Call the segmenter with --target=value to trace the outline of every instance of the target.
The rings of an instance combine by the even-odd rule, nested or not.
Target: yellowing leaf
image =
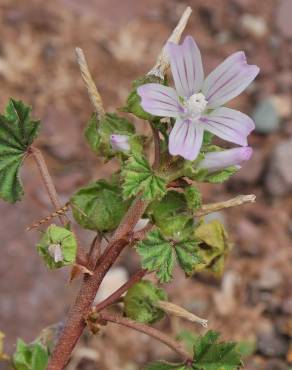
[[[4,361],[9,359],[9,357],[4,351],[4,341],[5,335],[1,330],[0,333],[0,361]]]

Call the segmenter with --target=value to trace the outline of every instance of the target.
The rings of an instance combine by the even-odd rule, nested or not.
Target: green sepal
[[[125,112],[131,113],[140,118],[144,120],[152,121],[155,117],[150,114],[146,112],[145,112],[141,106],[141,99],[137,92],[137,88],[142,85],[149,83],[156,83],[163,84],[164,82],[165,81],[160,78],[152,75],[147,75],[149,76],[144,76],[133,81],[132,86],[132,90],[128,96],[126,106],[121,109]]]
[[[184,161],[183,170],[183,175],[189,178],[198,182],[217,183],[222,183],[226,181],[239,170],[236,166],[232,166],[225,168],[225,169],[210,173],[207,169],[202,168],[198,168],[199,163],[204,159],[205,153],[214,152],[218,152],[224,150],[220,147],[215,145],[208,145],[203,145],[202,150],[195,161]]]
[[[221,275],[223,271],[224,267],[224,263],[227,256],[231,249],[231,244],[228,239],[228,235],[223,225],[217,220],[214,220],[208,223],[203,222],[195,229],[194,234],[196,239],[200,242],[199,247],[198,253],[200,257],[202,262],[194,266],[194,272],[197,271],[207,270],[216,274],[217,275]]]
[[[139,193],[142,193],[142,198],[148,200],[152,200],[156,198],[161,198],[166,192],[166,180],[159,175],[154,172],[146,158],[143,156],[133,155],[125,162],[122,171],[121,175],[123,179],[123,195],[125,199],[131,198]]]
[[[238,171],[238,168],[234,166],[230,166],[230,167],[223,169],[225,170],[215,172],[207,175],[203,182],[216,183],[222,183],[226,181],[233,175]]]
[[[121,117],[114,113],[106,113],[102,119],[98,121],[96,112],[94,113],[89,120],[85,129],[85,137],[90,147],[95,154],[103,156],[108,159],[113,157],[116,153],[112,147],[110,138],[112,134],[126,135],[130,137],[135,134],[135,127],[130,121],[123,117]]]
[[[53,224],[48,227],[46,231],[43,235],[40,241],[36,246],[39,254],[44,260],[48,268],[53,269],[60,268],[64,266],[71,265],[75,263],[77,250],[77,243],[76,239],[74,235],[71,231],[66,228],[57,226]],[[60,249],[61,251],[62,260],[56,262],[54,258],[53,253],[54,248],[58,248],[58,252]]]
[[[80,189],[71,197],[70,201],[72,208],[74,218],[83,228],[103,232],[113,231],[117,227],[128,208],[129,202],[124,200],[121,193],[121,188],[118,182],[112,181],[111,183],[104,180],[98,180]]]
[[[49,354],[46,348],[43,347],[39,342],[35,342],[30,344],[26,344],[25,342],[18,338],[16,346],[16,350],[12,357],[12,364],[15,370],[45,370],[47,366],[49,358]]]
[[[230,342],[218,342],[220,334],[216,332],[212,331],[208,331],[205,335],[197,337],[194,341],[194,353],[193,370],[238,370],[242,364],[240,356],[236,349],[236,343]]]
[[[142,280],[131,287],[127,292],[124,298],[124,312],[126,316],[136,321],[146,323],[153,323],[160,320],[164,317],[164,311],[157,307],[157,302],[167,300],[167,294],[163,289],[159,288],[149,281],[147,280]]]
[[[142,267],[150,271],[156,271],[156,274],[160,282],[166,283],[172,280],[172,274],[175,263],[176,260],[187,275],[191,275],[194,270],[194,266],[202,262],[198,252],[197,243],[196,239],[175,241],[166,239],[159,230],[156,229],[148,233],[146,239],[138,243],[137,247],[137,251],[141,259],[141,263]]]
[[[19,175],[19,171],[29,147],[38,134],[40,123],[40,121],[33,120],[31,117],[31,107],[25,105],[23,102],[15,100],[11,98],[9,101],[4,114],[0,115],[0,198],[8,202],[13,203],[20,199],[24,193]]]
[[[199,170],[200,171],[197,167],[200,162],[204,159],[204,153],[200,152],[196,160],[192,161],[187,160],[183,161],[182,175],[189,178],[189,179],[198,181],[197,178]],[[206,174],[208,172],[204,170]]]

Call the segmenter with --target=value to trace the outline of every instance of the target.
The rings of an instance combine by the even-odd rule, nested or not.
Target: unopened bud
[[[210,152],[206,153],[204,158],[199,164],[199,168],[206,169],[210,172],[215,172],[231,166],[235,166],[239,168],[242,163],[250,159],[253,151],[251,147],[241,147],[215,152]]]

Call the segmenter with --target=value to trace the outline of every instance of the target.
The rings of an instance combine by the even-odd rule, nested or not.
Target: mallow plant
[[[85,130],[85,139],[94,153],[106,161],[115,158],[121,167],[108,178],[96,180],[77,190],[65,205],[60,203],[55,187],[41,152],[34,144],[41,125],[40,121],[32,119],[30,107],[20,101],[10,99],[4,112],[0,117],[0,195],[3,200],[13,203],[21,199],[23,192],[19,171],[29,156],[35,161],[53,206],[53,213],[27,229],[41,231],[36,250],[42,263],[52,270],[70,266],[71,279],[81,279],[81,288],[64,323],[55,324],[56,333],[48,340],[43,334],[28,344],[19,339],[11,361],[16,370],[60,370],[65,368],[80,337],[86,328],[96,335],[110,322],[144,333],[174,350],[173,364],[160,359],[143,367],[149,370],[186,369],[203,370],[233,370],[243,366],[240,348],[236,343],[220,341],[218,332],[207,329],[207,319],[201,318],[170,301],[164,288],[175,278],[174,270],[176,265],[188,279],[199,273],[222,274],[231,246],[226,230],[219,220],[206,221],[204,216],[209,213],[256,200],[253,195],[242,195],[217,203],[205,204],[198,187],[199,183],[221,183],[228,180],[253,153],[248,144],[248,136],[254,127],[253,120],[243,113],[224,105],[241,93],[254,79],[259,71],[258,67],[247,63],[245,54],[241,51],[231,55],[209,74],[205,75],[200,51],[192,36],[186,36],[180,45],[180,38],[192,10],[187,8],[163,49],[151,71],[134,81],[126,102],[117,112],[105,112],[101,98],[91,76],[82,49],[76,48],[77,61],[94,110]],[[138,253],[141,267],[112,294],[98,304],[94,303],[100,284],[121,253],[130,253]],[[192,322],[195,332],[199,324],[204,327],[202,335],[188,335],[188,344],[157,329],[154,324],[167,315],[175,315]],[[80,243],[74,229],[74,223],[96,233],[88,249]],[[140,135],[138,118],[149,123],[149,135]],[[229,144],[228,150],[213,142],[216,136]]]

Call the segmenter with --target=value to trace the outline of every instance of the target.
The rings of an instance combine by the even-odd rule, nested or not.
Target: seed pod
[[[52,224],[47,229],[39,243],[36,246],[39,254],[44,260],[47,266],[51,269],[59,268],[64,266],[73,264],[76,258],[77,242],[72,232],[65,228],[56,226]]]

